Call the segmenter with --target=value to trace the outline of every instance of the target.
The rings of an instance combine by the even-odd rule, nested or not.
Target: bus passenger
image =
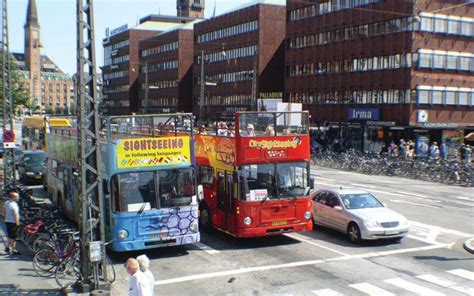
[[[267,136],[274,136],[275,132],[273,127],[272,125],[268,125],[266,128],[264,135]]]
[[[241,134],[243,136],[250,137],[252,137],[256,136],[254,129],[254,125],[252,124],[248,124],[245,131],[242,131]]]

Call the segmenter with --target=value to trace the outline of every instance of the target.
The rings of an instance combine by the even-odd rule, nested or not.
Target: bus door
[[[217,212],[218,220],[217,218],[218,227],[228,231],[234,233],[235,229],[235,218],[233,198],[232,194],[233,190],[233,176],[231,172],[222,171],[218,171],[217,184]]]

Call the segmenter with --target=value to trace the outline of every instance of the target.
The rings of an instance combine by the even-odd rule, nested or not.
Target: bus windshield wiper
[[[138,210],[137,215],[141,215],[144,210],[146,206],[146,203],[144,203],[141,207],[139,211]]]

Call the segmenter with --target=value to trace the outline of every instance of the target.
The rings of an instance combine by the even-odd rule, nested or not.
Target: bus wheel
[[[200,210],[199,220],[201,228],[202,229],[207,231],[211,230],[211,217],[210,212],[207,206],[203,206]]]

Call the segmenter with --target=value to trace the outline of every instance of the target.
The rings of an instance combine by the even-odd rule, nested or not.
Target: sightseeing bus
[[[253,237],[275,235],[286,233],[308,231],[312,230],[310,192],[314,186],[310,174],[310,146],[308,112],[235,112],[235,123],[217,122],[215,130],[205,130],[200,127],[200,133],[196,135],[196,162],[198,166],[198,182],[203,186],[204,198],[200,203],[200,220],[202,228],[215,228],[236,237]]]
[[[198,242],[200,238],[198,223],[198,203],[194,157],[194,150],[192,125],[188,127],[169,124],[176,121],[178,115],[151,115],[139,116],[116,116],[106,118],[99,145],[102,156],[100,167],[102,174],[105,211],[106,238],[113,241],[110,245],[114,251],[127,251],[188,244]],[[79,205],[80,182],[78,178],[78,147],[77,130],[65,129],[56,129],[47,134],[48,154],[48,170],[47,187],[53,201],[64,214],[75,221],[79,219]],[[179,118],[187,117],[192,118],[190,114],[179,114]]]
[[[69,128],[73,127],[71,119],[64,117],[35,116],[34,116],[24,117],[22,124],[22,145],[25,150],[47,150],[46,145],[46,135],[49,129],[65,128]]]

